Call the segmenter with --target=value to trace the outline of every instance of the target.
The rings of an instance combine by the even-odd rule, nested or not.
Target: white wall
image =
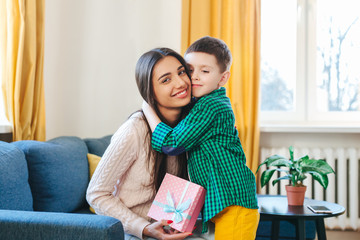
[[[66,135],[85,137],[99,137],[115,132],[131,113],[139,109],[142,101],[137,89],[134,76],[135,63],[142,53],[155,47],[164,46],[172,48],[179,51],[181,38],[181,0],[52,0],[46,1],[45,48],[44,75],[46,104],[47,132],[47,139],[59,136]],[[268,147],[289,146],[359,146],[360,136],[359,132],[353,133],[326,133],[313,131],[301,133],[297,132],[279,133],[266,131],[261,134],[260,145]]]
[[[46,109],[47,139],[65,135],[84,137],[99,137],[114,133],[130,114],[140,108],[142,99],[138,92],[134,75],[135,64],[141,54],[155,47],[169,47],[180,52],[181,28],[181,0],[52,0],[46,1],[45,18],[45,45],[44,76]]]

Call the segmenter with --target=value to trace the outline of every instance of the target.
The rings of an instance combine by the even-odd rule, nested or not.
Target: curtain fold
[[[229,99],[230,97],[236,120],[236,126],[239,132],[239,136],[247,158],[247,165],[254,173],[258,166],[260,133],[258,121],[259,106],[260,62],[260,0],[182,0],[182,33],[181,50],[183,54],[190,44],[196,40],[206,35],[222,39],[226,42],[232,52],[233,62],[231,69],[231,76],[226,86]]]
[[[6,115],[13,126],[13,140],[34,140],[45,141],[45,108],[44,97],[43,74],[44,44],[44,16],[45,0],[3,0],[0,4],[0,44],[2,59],[2,87],[4,98]]]

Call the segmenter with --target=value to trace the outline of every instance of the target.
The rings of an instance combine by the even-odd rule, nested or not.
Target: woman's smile
[[[186,98],[188,95],[188,89],[184,89],[184,90],[178,92],[173,95],[175,97],[182,98]]]

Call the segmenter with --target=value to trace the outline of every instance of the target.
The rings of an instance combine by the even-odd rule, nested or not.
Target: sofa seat
[[[123,239],[124,232],[121,222],[114,218],[110,217],[91,214],[60,213],[56,212],[21,211],[7,210],[0,210],[1,227],[0,232],[0,239],[23,240],[39,239],[63,240],[67,239],[86,240],[111,239]]]

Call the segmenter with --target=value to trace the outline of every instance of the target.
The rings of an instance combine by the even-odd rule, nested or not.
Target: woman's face
[[[155,66],[153,70],[153,74],[152,78],[153,86],[155,97],[159,111],[180,109],[190,103],[191,97],[191,83],[183,65],[173,56],[166,56],[159,61]]]

